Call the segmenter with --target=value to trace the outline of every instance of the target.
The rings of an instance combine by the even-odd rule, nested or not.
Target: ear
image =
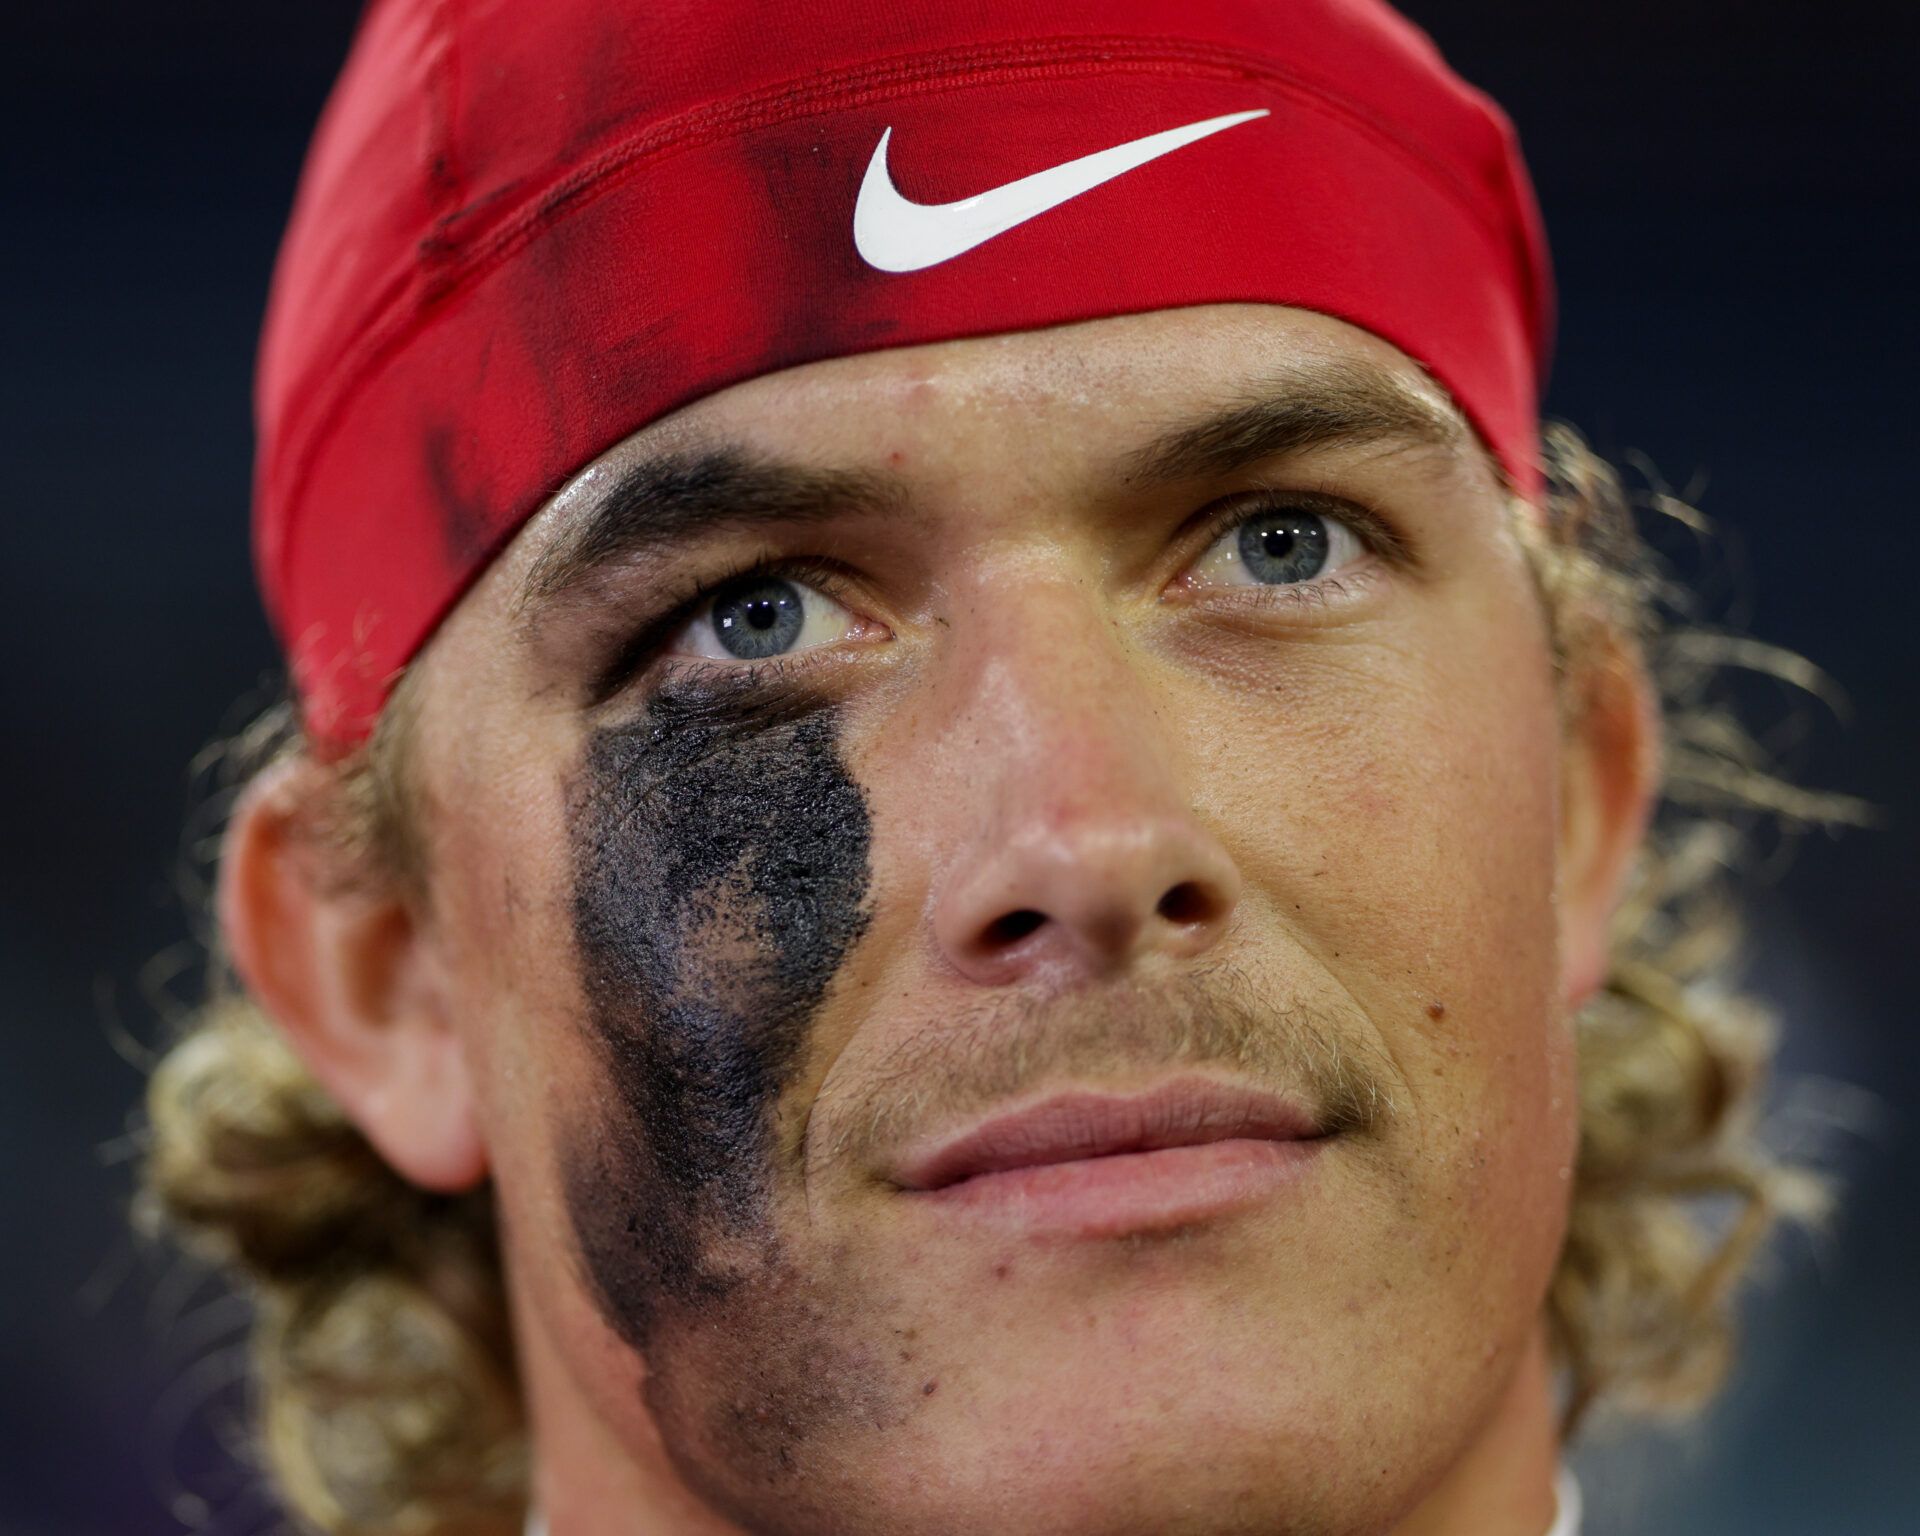
[[[429,940],[400,891],[347,881],[302,825],[302,810],[323,787],[320,767],[297,758],[269,769],[248,786],[234,812],[223,845],[216,904],[225,942],[241,977],[308,1069],[395,1170],[414,1184],[447,1193],[470,1188],[485,1178],[487,1164],[466,1057],[434,970]]]
[[[1583,677],[1583,706],[1570,724],[1563,747],[1556,901],[1559,921],[1563,1004],[1570,1010],[1580,1007],[1605,980],[1610,957],[1609,927],[1648,829],[1660,784],[1662,742],[1658,695],[1640,658],[1615,640],[1608,640],[1591,662]]]

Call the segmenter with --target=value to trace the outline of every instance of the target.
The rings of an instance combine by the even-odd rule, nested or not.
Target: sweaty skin
[[[1274,306],[1215,306],[837,359],[736,385],[653,424],[576,478],[488,569],[417,662],[417,760],[432,833],[434,1007],[458,1032],[498,1207],[540,1499],[554,1536],[753,1532],[776,1536],[1132,1536],[1541,1536],[1552,1514],[1553,1404],[1541,1310],[1564,1234],[1578,1111],[1569,1005],[1605,917],[1582,872],[1631,800],[1563,739],[1544,614],[1486,455],[1321,438],[1243,466],[1152,477],[1135,455],[1160,433],[1333,366],[1363,366],[1450,410],[1412,359],[1343,321]],[[1319,1114],[1330,1139],[1293,1186],[1235,1213],[1108,1236],[1069,1238],[964,1222],[890,1177],[903,1146],[1062,1089],[1136,1093],[1180,1073],[1281,1091]],[[625,463],[710,449],[896,486],[891,498],[755,527],[722,525],[623,557],[537,615],[524,594]],[[603,694],[595,685],[671,602],[764,568],[811,587],[822,564],[817,637],[760,672],[665,642]],[[1245,531],[1261,505],[1323,512],[1325,545]],[[1274,582],[1228,580],[1271,556]],[[1328,559],[1300,601],[1281,590]],[[1399,538],[1363,537],[1370,512]]]

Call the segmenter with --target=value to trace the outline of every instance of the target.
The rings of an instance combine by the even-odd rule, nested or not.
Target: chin
[[[992,1531],[997,1536],[1351,1536],[1388,1529],[1452,1452],[1446,1425],[1420,1422],[1443,1398],[1421,1399],[1411,1384],[1373,1378],[1365,1395],[1318,1386],[1353,1368],[1284,1347],[1284,1327],[1234,1348],[1202,1335],[1157,1312],[1148,1294],[1098,1316],[1057,1316],[1053,1349],[1037,1353],[1014,1335],[944,1368],[917,1353],[903,1398],[876,1398],[871,1422],[846,1422],[776,1458],[743,1458],[717,1443],[679,1447],[679,1471],[747,1531],[875,1536],[930,1536]]]
[[[1319,1436],[1295,1437],[1244,1424],[1225,1434],[1216,1422],[1164,1411],[1149,1421],[1115,1419],[1091,1405],[1067,1423],[1056,1416],[1009,1421],[976,1441],[955,1433],[943,1443],[849,1447],[786,1491],[703,1485],[709,1498],[749,1531],[846,1536],[943,1536],[979,1531],[1005,1536],[1352,1536],[1386,1531],[1411,1500],[1404,1462],[1383,1485],[1379,1460]]]

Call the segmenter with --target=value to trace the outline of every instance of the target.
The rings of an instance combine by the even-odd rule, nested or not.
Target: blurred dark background
[[[1916,1330],[1920,1080],[1916,795],[1915,441],[1916,35],[1908,8],[1681,0],[1643,7],[1412,0],[1407,9],[1520,126],[1556,250],[1562,317],[1548,412],[1583,426],[1599,449],[1695,496],[1722,534],[1693,568],[1713,618],[1805,655],[1845,689],[1846,718],[1760,684],[1741,697],[1798,782],[1860,795],[1890,812],[1887,828],[1779,843],[1752,875],[1752,981],[1786,1016],[1783,1111],[1849,1184],[1831,1235],[1783,1242],[1747,1306],[1744,1363],[1715,1411],[1683,1434],[1635,1436],[1580,1452],[1592,1535],[1889,1536],[1920,1531],[1920,1328]],[[8,506],[0,643],[7,843],[0,952],[0,1233],[0,1536],[95,1536],[274,1529],[269,1502],[220,1448],[238,1437],[238,1307],[195,1272],[127,1236],[128,1114],[142,1086],[140,1061],[193,981],[181,890],[189,762],[271,678],[275,657],[252,590],[246,548],[250,362],[273,251],[307,136],[355,19],[349,1],[65,4],[9,10],[0,55],[0,433]]]

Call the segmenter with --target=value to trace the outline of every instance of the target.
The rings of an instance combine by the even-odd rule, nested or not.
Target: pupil
[[[780,578],[750,577],[715,598],[711,622],[724,650],[742,660],[763,659],[786,652],[798,641],[805,624],[805,606],[799,590]]]
[[[1317,514],[1303,509],[1262,512],[1241,523],[1238,543],[1241,561],[1254,579],[1267,585],[1301,581],[1313,577],[1326,563],[1329,541],[1324,520]]]

